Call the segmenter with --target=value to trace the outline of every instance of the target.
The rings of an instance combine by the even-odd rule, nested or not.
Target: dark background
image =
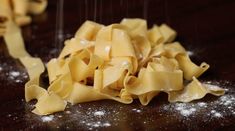
[[[42,14],[37,16],[33,16],[33,23],[22,28],[27,50],[31,55],[39,57],[46,63],[52,58],[58,56],[61,48],[60,42],[64,39],[71,38],[83,22],[88,19],[107,25],[112,23],[119,22],[124,18],[143,18],[147,19],[149,28],[154,24],[166,23],[178,32],[177,40],[181,42],[187,50],[193,51],[192,60],[198,64],[204,61],[210,64],[211,68],[199,79],[203,81],[210,81],[215,82],[221,86],[233,89],[235,88],[235,59],[234,55],[235,49],[235,0],[200,0],[195,1],[183,0],[178,1],[174,0],[68,0],[64,1],[63,36],[58,42],[58,30],[56,30],[58,23],[57,13],[59,0],[49,0],[49,4],[47,10]],[[107,100],[76,105],[66,110],[73,112],[79,110],[89,117],[88,112],[89,108],[94,111],[101,108],[107,112],[117,111],[124,116],[116,115],[118,116],[110,115],[103,118],[111,121],[116,117],[121,118],[109,127],[100,127],[92,129],[115,130],[204,130],[218,130],[223,129],[230,130],[234,129],[235,115],[227,116],[223,119],[208,121],[205,122],[201,116],[196,116],[192,119],[181,120],[169,112],[162,116],[159,110],[160,106],[168,103],[166,94],[161,94],[146,107],[142,107],[138,101],[130,105],[125,105],[115,102]],[[24,103],[24,85],[28,79],[25,75],[26,71],[19,61],[10,57],[2,38],[0,41],[0,65],[2,69],[0,73],[0,129],[24,129],[28,130],[33,129],[73,129],[86,130],[90,129],[83,125],[75,124],[80,122],[79,117],[85,117],[80,114],[77,119],[71,119],[75,116],[69,115],[64,112],[55,114],[64,116],[60,119],[47,123],[40,121],[40,117],[31,113],[32,105]],[[21,73],[17,82],[9,77],[9,73],[13,70]],[[137,114],[130,113],[133,108],[142,108],[144,112]],[[212,101],[218,98],[208,95],[200,101]],[[149,122],[147,125],[143,124],[143,120]],[[235,92],[229,92],[234,96]],[[94,120],[93,118],[87,117],[90,119]]]

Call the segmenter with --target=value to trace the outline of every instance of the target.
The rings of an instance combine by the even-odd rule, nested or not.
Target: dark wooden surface
[[[32,103],[25,103],[24,98],[24,84],[28,79],[26,71],[19,61],[10,57],[3,41],[1,38],[0,43],[0,127],[1,130],[101,130],[197,130],[235,130],[235,107],[232,102],[230,107],[219,104],[221,98],[208,95],[201,100],[186,104],[189,107],[196,107],[199,102],[205,102],[208,106],[199,109],[192,115],[185,117],[176,110],[177,105],[168,103],[166,94],[162,93],[157,97],[147,106],[143,106],[137,101],[129,105],[122,104],[112,101],[107,100],[80,104],[67,108],[65,112],[56,113],[52,116],[48,116],[53,120],[45,122],[43,117],[31,113]],[[178,32],[178,40],[189,50],[194,54],[190,57],[198,64],[203,61],[208,62],[211,66],[210,70],[200,78],[201,81],[210,82],[228,90],[226,95],[235,98],[235,58],[234,54],[235,50],[235,0],[215,0],[193,1],[183,0],[179,1],[167,0],[96,0],[70,0],[64,2],[64,39],[70,38],[81,24],[87,19],[96,21],[100,23],[107,24],[118,22],[123,18],[130,17],[146,18],[150,27],[155,23],[160,24],[164,22],[168,24]],[[44,14],[33,17],[33,23],[23,28],[23,33],[28,51],[31,55],[40,57],[46,63],[49,59],[57,56],[59,52],[58,41],[56,45],[56,20],[57,0],[49,0],[49,5],[47,10]],[[214,117],[210,110],[215,110],[221,113],[222,117]],[[12,71],[20,72],[19,76],[12,76]],[[100,115],[95,115],[96,111],[101,111]]]

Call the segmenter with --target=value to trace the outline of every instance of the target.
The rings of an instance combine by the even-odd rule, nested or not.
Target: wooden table
[[[201,81],[228,89],[227,94],[223,97],[216,97],[209,95],[202,99],[191,103],[182,104],[178,103],[168,103],[166,94],[162,93],[157,97],[147,106],[143,106],[137,101],[129,105],[120,104],[114,101],[106,100],[80,104],[67,108],[66,111],[43,117],[31,113],[33,102],[27,104],[24,99],[24,85],[28,78],[26,71],[19,61],[10,57],[2,38],[0,42],[0,129],[3,130],[106,130],[194,130],[235,130],[235,124],[235,36],[235,0],[215,0],[193,1],[184,0],[178,1],[160,0],[70,0],[65,2],[64,7],[64,35],[63,39],[71,38],[79,26],[87,19],[96,21],[100,23],[107,24],[118,22],[123,18],[130,17],[146,18],[150,27],[155,23],[160,24],[164,22],[168,24],[178,32],[178,40],[192,53],[191,58],[198,64],[203,61],[208,62],[211,66],[210,70],[200,78]],[[55,37],[57,0],[49,0],[49,5],[47,11],[43,14],[33,17],[33,24],[23,27],[23,33],[28,51],[31,55],[40,57],[44,62],[48,62],[50,58],[58,56],[60,46],[56,42]]]

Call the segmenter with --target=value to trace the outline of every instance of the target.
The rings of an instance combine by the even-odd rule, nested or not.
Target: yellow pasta
[[[159,28],[159,26],[155,25],[149,30],[148,29],[147,36],[148,34],[148,38],[151,42],[153,47],[154,46],[158,44],[163,43],[164,39],[164,38]]]
[[[48,3],[47,0],[38,0],[36,1],[32,0],[28,0],[28,7],[27,11],[31,14],[39,14],[43,12],[46,8]]]
[[[41,60],[42,59],[31,57],[25,49],[24,44],[23,38],[20,29],[13,20],[14,15],[10,5],[10,1],[8,0],[1,0],[0,3],[0,18],[2,21],[0,22],[0,26],[4,25],[4,31],[0,30],[0,36],[2,35],[4,39],[8,49],[10,55],[15,58],[20,60],[21,62],[26,68],[28,72],[30,79],[25,85],[25,98],[27,102],[33,99],[37,99],[38,101],[33,112],[39,115],[44,115],[59,111],[61,111],[65,109],[67,102],[65,101],[59,96],[53,92],[49,92],[45,89],[39,86],[39,79],[42,72],[44,72],[44,65]]]
[[[160,31],[163,36],[164,40],[164,42],[172,42],[175,38],[177,34],[176,31],[175,31],[165,24],[162,24],[159,28]]]
[[[220,88],[212,89],[206,86],[201,84],[195,77],[193,77],[193,81],[187,85],[184,89],[180,91],[176,91],[168,92],[169,96],[168,95],[168,100],[171,102],[177,102],[175,101],[185,102],[189,102],[193,100],[201,99],[202,98],[208,93],[212,94],[217,96],[222,95],[224,94],[224,90]]]
[[[28,24],[31,23],[32,19],[31,18],[28,14],[39,14],[43,12],[46,8],[48,3],[47,0],[36,0],[38,1],[30,0],[1,0],[0,3],[0,36],[3,36],[5,33],[4,29],[6,29],[5,22],[9,20],[15,23],[19,26],[23,26]]]
[[[10,55],[20,60],[27,69],[30,79],[25,85],[25,98],[27,102],[34,99],[38,100],[33,111],[33,112],[39,115],[45,115],[64,110],[68,102],[72,104],[94,101],[105,99],[111,99],[126,104],[132,103],[133,99],[138,99],[142,105],[146,105],[156,96],[161,92],[168,93],[168,102],[189,102],[193,100],[200,99],[208,93],[219,96],[224,94],[224,90],[220,88],[210,88],[202,84],[196,79],[208,69],[209,65],[203,62],[199,67],[191,61],[186,51],[179,42],[173,42],[177,34],[174,30],[165,24],[160,25],[162,26],[155,25],[150,29],[147,28],[147,21],[142,19],[123,19],[120,23],[112,24],[107,26],[90,21],[86,21],[78,30],[73,38],[65,41],[65,45],[59,56],[50,60],[47,64],[47,68],[49,79],[49,87],[40,87],[39,82],[40,76],[44,71],[44,65],[41,60],[30,56],[25,49],[20,29],[16,24],[20,25],[24,24],[21,19],[27,17],[26,13],[38,14],[44,10],[47,4],[47,0],[42,0],[41,4],[25,0],[23,3],[13,0],[15,8],[12,13],[8,0],[2,0],[0,6],[0,15],[6,16],[9,20],[3,23],[6,27],[2,34],[7,45]],[[184,86],[184,80],[193,80],[188,84]],[[1,4],[5,5],[9,8],[2,7]]]
[[[50,60],[47,65],[50,85],[46,90],[39,86],[36,80],[32,79],[26,84],[26,100],[37,99],[38,101],[33,112],[40,115],[44,115],[63,110],[67,102],[73,104],[104,99],[109,99],[128,104],[138,97],[142,105],[146,105],[156,96],[161,92],[167,92],[169,102],[189,102],[203,97],[208,93],[215,95],[224,95],[224,90],[220,88],[216,89],[210,89],[200,83],[195,77],[198,77],[209,68],[209,64],[203,63],[199,66],[195,65],[190,59],[185,50],[179,42],[172,42],[176,36],[176,32],[168,26],[164,24],[159,27],[156,25],[151,29],[147,31],[147,22],[142,19],[125,19],[119,24],[114,24],[106,26],[90,21],[86,21],[76,33],[75,37],[65,41],[65,46],[58,58]],[[184,79],[193,81],[187,85],[183,84]],[[55,108],[46,107],[51,103]],[[40,78],[36,76],[33,78]]]

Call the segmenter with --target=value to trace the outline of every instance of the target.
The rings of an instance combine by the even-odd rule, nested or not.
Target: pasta
[[[147,22],[142,19],[125,19],[119,24],[113,24],[106,26],[90,21],[86,21],[75,34],[75,37],[65,41],[65,46],[58,58],[55,58],[48,62],[47,67],[49,77],[50,85],[46,90],[36,84],[31,79],[26,86],[26,97],[27,101],[34,99],[38,100],[34,112],[40,115],[44,115],[64,110],[66,102],[73,104],[104,99],[110,99],[127,104],[131,103],[134,99],[138,98],[142,105],[146,105],[156,96],[161,92],[167,92],[169,102],[189,102],[203,97],[208,93],[215,95],[224,95],[224,90],[220,88],[212,89],[200,83],[197,79],[200,75],[208,69],[209,65],[204,62],[199,66],[192,62],[184,49],[179,42],[173,42],[176,36],[176,32],[165,24],[160,26],[154,25],[151,29],[147,30]],[[184,85],[184,80],[192,80],[189,84]],[[48,107],[49,104],[55,106],[55,108]]]
[[[7,45],[10,55],[20,60],[27,69],[30,79],[25,85],[25,98],[27,102],[36,99],[37,101],[33,112],[39,115],[45,115],[64,110],[68,102],[74,104],[105,99],[111,99],[126,104],[130,104],[134,99],[138,99],[142,105],[147,105],[156,96],[161,92],[168,93],[168,102],[189,102],[194,100],[203,98],[208,93],[218,96],[224,94],[224,90],[220,88],[210,88],[200,83],[197,78],[209,68],[209,65],[204,62],[199,66],[193,63],[188,56],[186,51],[179,42],[174,42],[177,32],[165,24],[160,25],[162,26],[155,25],[150,29],[147,28],[147,21],[142,19],[123,19],[120,23],[112,24],[107,26],[90,21],[86,21],[78,30],[73,38],[65,41],[65,45],[59,56],[50,60],[47,64],[47,68],[49,79],[49,87],[41,87],[39,84],[40,75],[45,69],[41,59],[30,56],[25,49],[20,29],[17,25],[22,25],[21,19],[30,19],[25,21],[27,23],[31,20],[27,13],[37,14],[42,12],[46,8],[47,1],[43,0],[40,5],[24,0],[20,2],[13,0],[14,10],[10,8],[8,0],[2,0],[0,6],[0,16],[5,16],[0,19],[0,26],[5,27],[0,29],[0,36],[2,34]],[[192,81],[185,85],[184,80]]]
[[[20,1],[16,0],[12,1],[14,5],[14,11],[12,10],[10,0],[1,0],[0,3],[0,38],[2,35],[7,46],[9,53],[12,57],[20,60],[21,62],[26,68],[28,72],[30,79],[30,81],[25,84],[25,97],[26,101],[29,101],[36,98],[38,101],[33,112],[37,114],[49,114],[58,111],[64,110],[67,102],[60,98],[57,94],[49,92],[48,94],[47,90],[46,90],[39,86],[39,79],[42,72],[44,72],[44,65],[40,58],[35,58],[29,55],[29,54],[25,49],[24,43],[20,28],[16,25],[22,25],[16,22],[18,21],[16,20],[19,14],[22,17],[27,17],[29,16],[25,16],[25,7],[27,6],[23,6],[20,4],[25,4],[26,1],[28,2],[30,1],[25,0]],[[36,4],[35,2],[35,7],[40,5],[41,3]],[[43,11],[45,7],[40,9]],[[49,107],[50,108],[43,108],[45,107]],[[15,13],[20,13],[16,15]],[[49,106],[52,106],[51,109]],[[45,0],[44,1],[47,3]]]
[[[18,25],[19,26],[23,26],[31,23],[32,19],[31,18],[28,14],[31,14],[36,15],[41,13],[46,9],[47,5],[47,0],[8,0],[1,0],[0,3],[0,37],[4,35],[6,29],[6,25],[7,21],[11,21]]]

